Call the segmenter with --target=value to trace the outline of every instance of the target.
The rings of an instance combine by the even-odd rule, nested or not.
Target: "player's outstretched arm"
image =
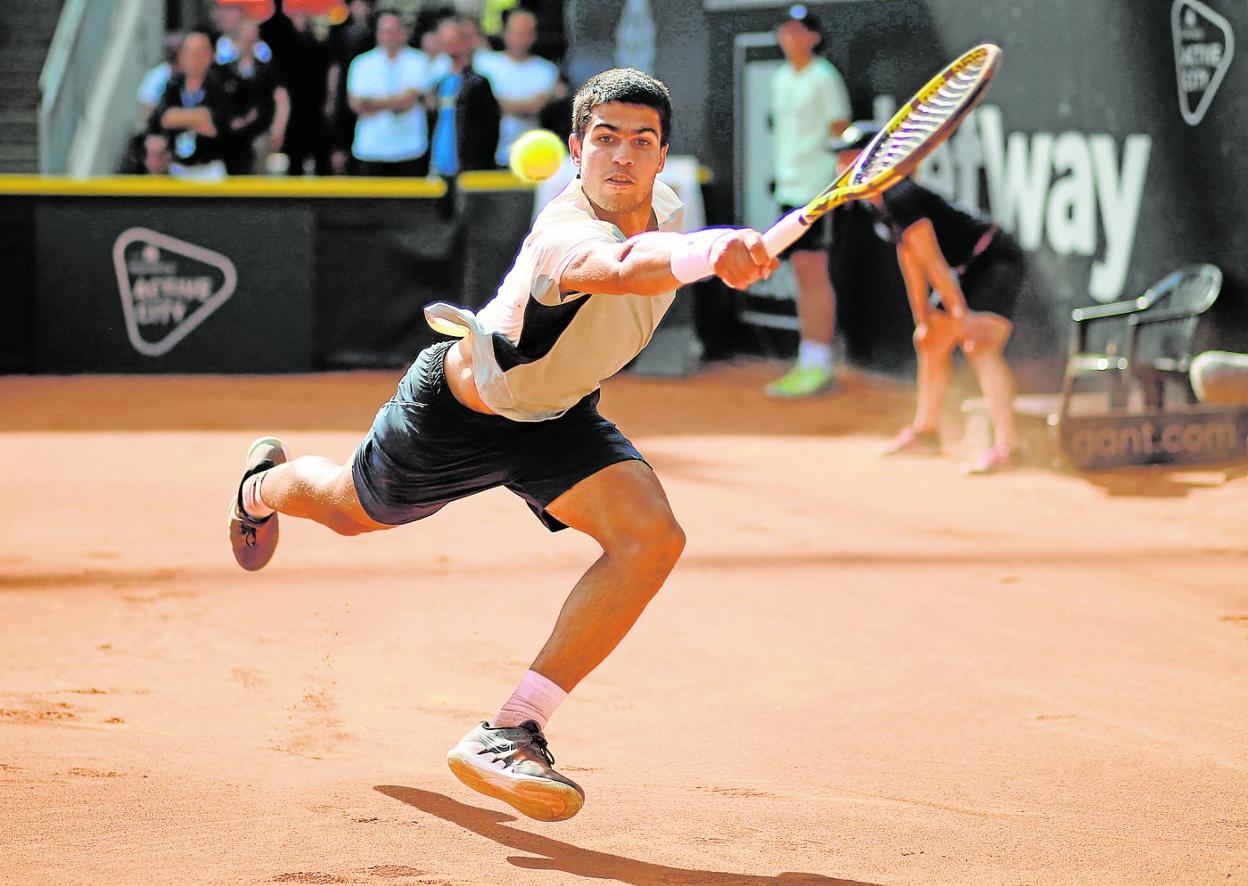
[[[680,286],[714,275],[733,288],[744,289],[756,281],[767,278],[779,264],[768,255],[759,232],[748,229],[713,228],[688,234],[668,232],[646,232],[621,243],[591,243],[567,265],[560,279],[560,289],[565,292],[585,292],[595,294],[624,294],[659,295],[671,292]]]

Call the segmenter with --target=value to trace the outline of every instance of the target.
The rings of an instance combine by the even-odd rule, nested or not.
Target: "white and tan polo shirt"
[[[498,414],[517,421],[539,421],[557,418],[630,362],[646,345],[675,297],[675,291],[657,296],[592,294],[582,292],[560,293],[559,281],[563,272],[584,246],[595,242],[622,243],[626,238],[616,225],[597,218],[577,178],[541,211],[495,297],[475,315],[443,304],[425,309],[430,314],[453,312],[454,321],[468,327],[477,387],[483,401]],[[652,207],[660,231],[681,232],[683,227],[684,206],[669,186],[655,180]]]

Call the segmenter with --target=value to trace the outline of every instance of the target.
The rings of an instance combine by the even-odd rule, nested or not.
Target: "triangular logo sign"
[[[169,352],[232,296],[237,285],[237,271],[232,261],[224,255],[148,229],[135,227],[122,232],[114,246],[113,255],[128,337],[135,350],[147,356],[159,356]]]
[[[1234,37],[1228,21],[1199,0],[1175,0],[1172,9],[1172,24],[1180,109],[1183,119],[1192,127],[1201,122],[1231,63],[1234,50]]]

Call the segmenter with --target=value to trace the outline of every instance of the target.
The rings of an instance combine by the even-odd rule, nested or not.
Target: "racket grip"
[[[797,208],[788,213],[763,233],[763,243],[769,255],[774,258],[798,240],[809,229],[809,225],[803,221],[802,216],[803,208]]]

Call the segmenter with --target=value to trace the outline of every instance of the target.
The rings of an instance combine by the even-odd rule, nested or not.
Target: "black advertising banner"
[[[1082,470],[1102,470],[1146,466],[1202,466],[1236,463],[1248,459],[1248,409],[1200,407],[1180,412],[1126,415],[1068,416],[1062,420],[1059,431],[1061,448],[1072,467]]]
[[[417,199],[319,199],[312,204],[316,217],[316,251],[314,266],[317,318],[315,339],[318,368],[404,366],[437,337],[424,321],[422,307],[432,301],[457,301],[460,297],[458,282],[464,275],[457,245],[457,227],[445,200]]]
[[[306,205],[291,201],[280,204],[236,201],[118,200],[41,201],[35,208],[36,264],[40,296],[35,303],[33,368],[46,372],[295,372],[313,368],[314,291],[312,283],[313,217]]]
[[[0,286],[0,373],[23,371],[29,368],[30,358],[31,314],[35,299],[34,257],[32,207],[28,202],[0,199],[0,272],[4,276]]]

